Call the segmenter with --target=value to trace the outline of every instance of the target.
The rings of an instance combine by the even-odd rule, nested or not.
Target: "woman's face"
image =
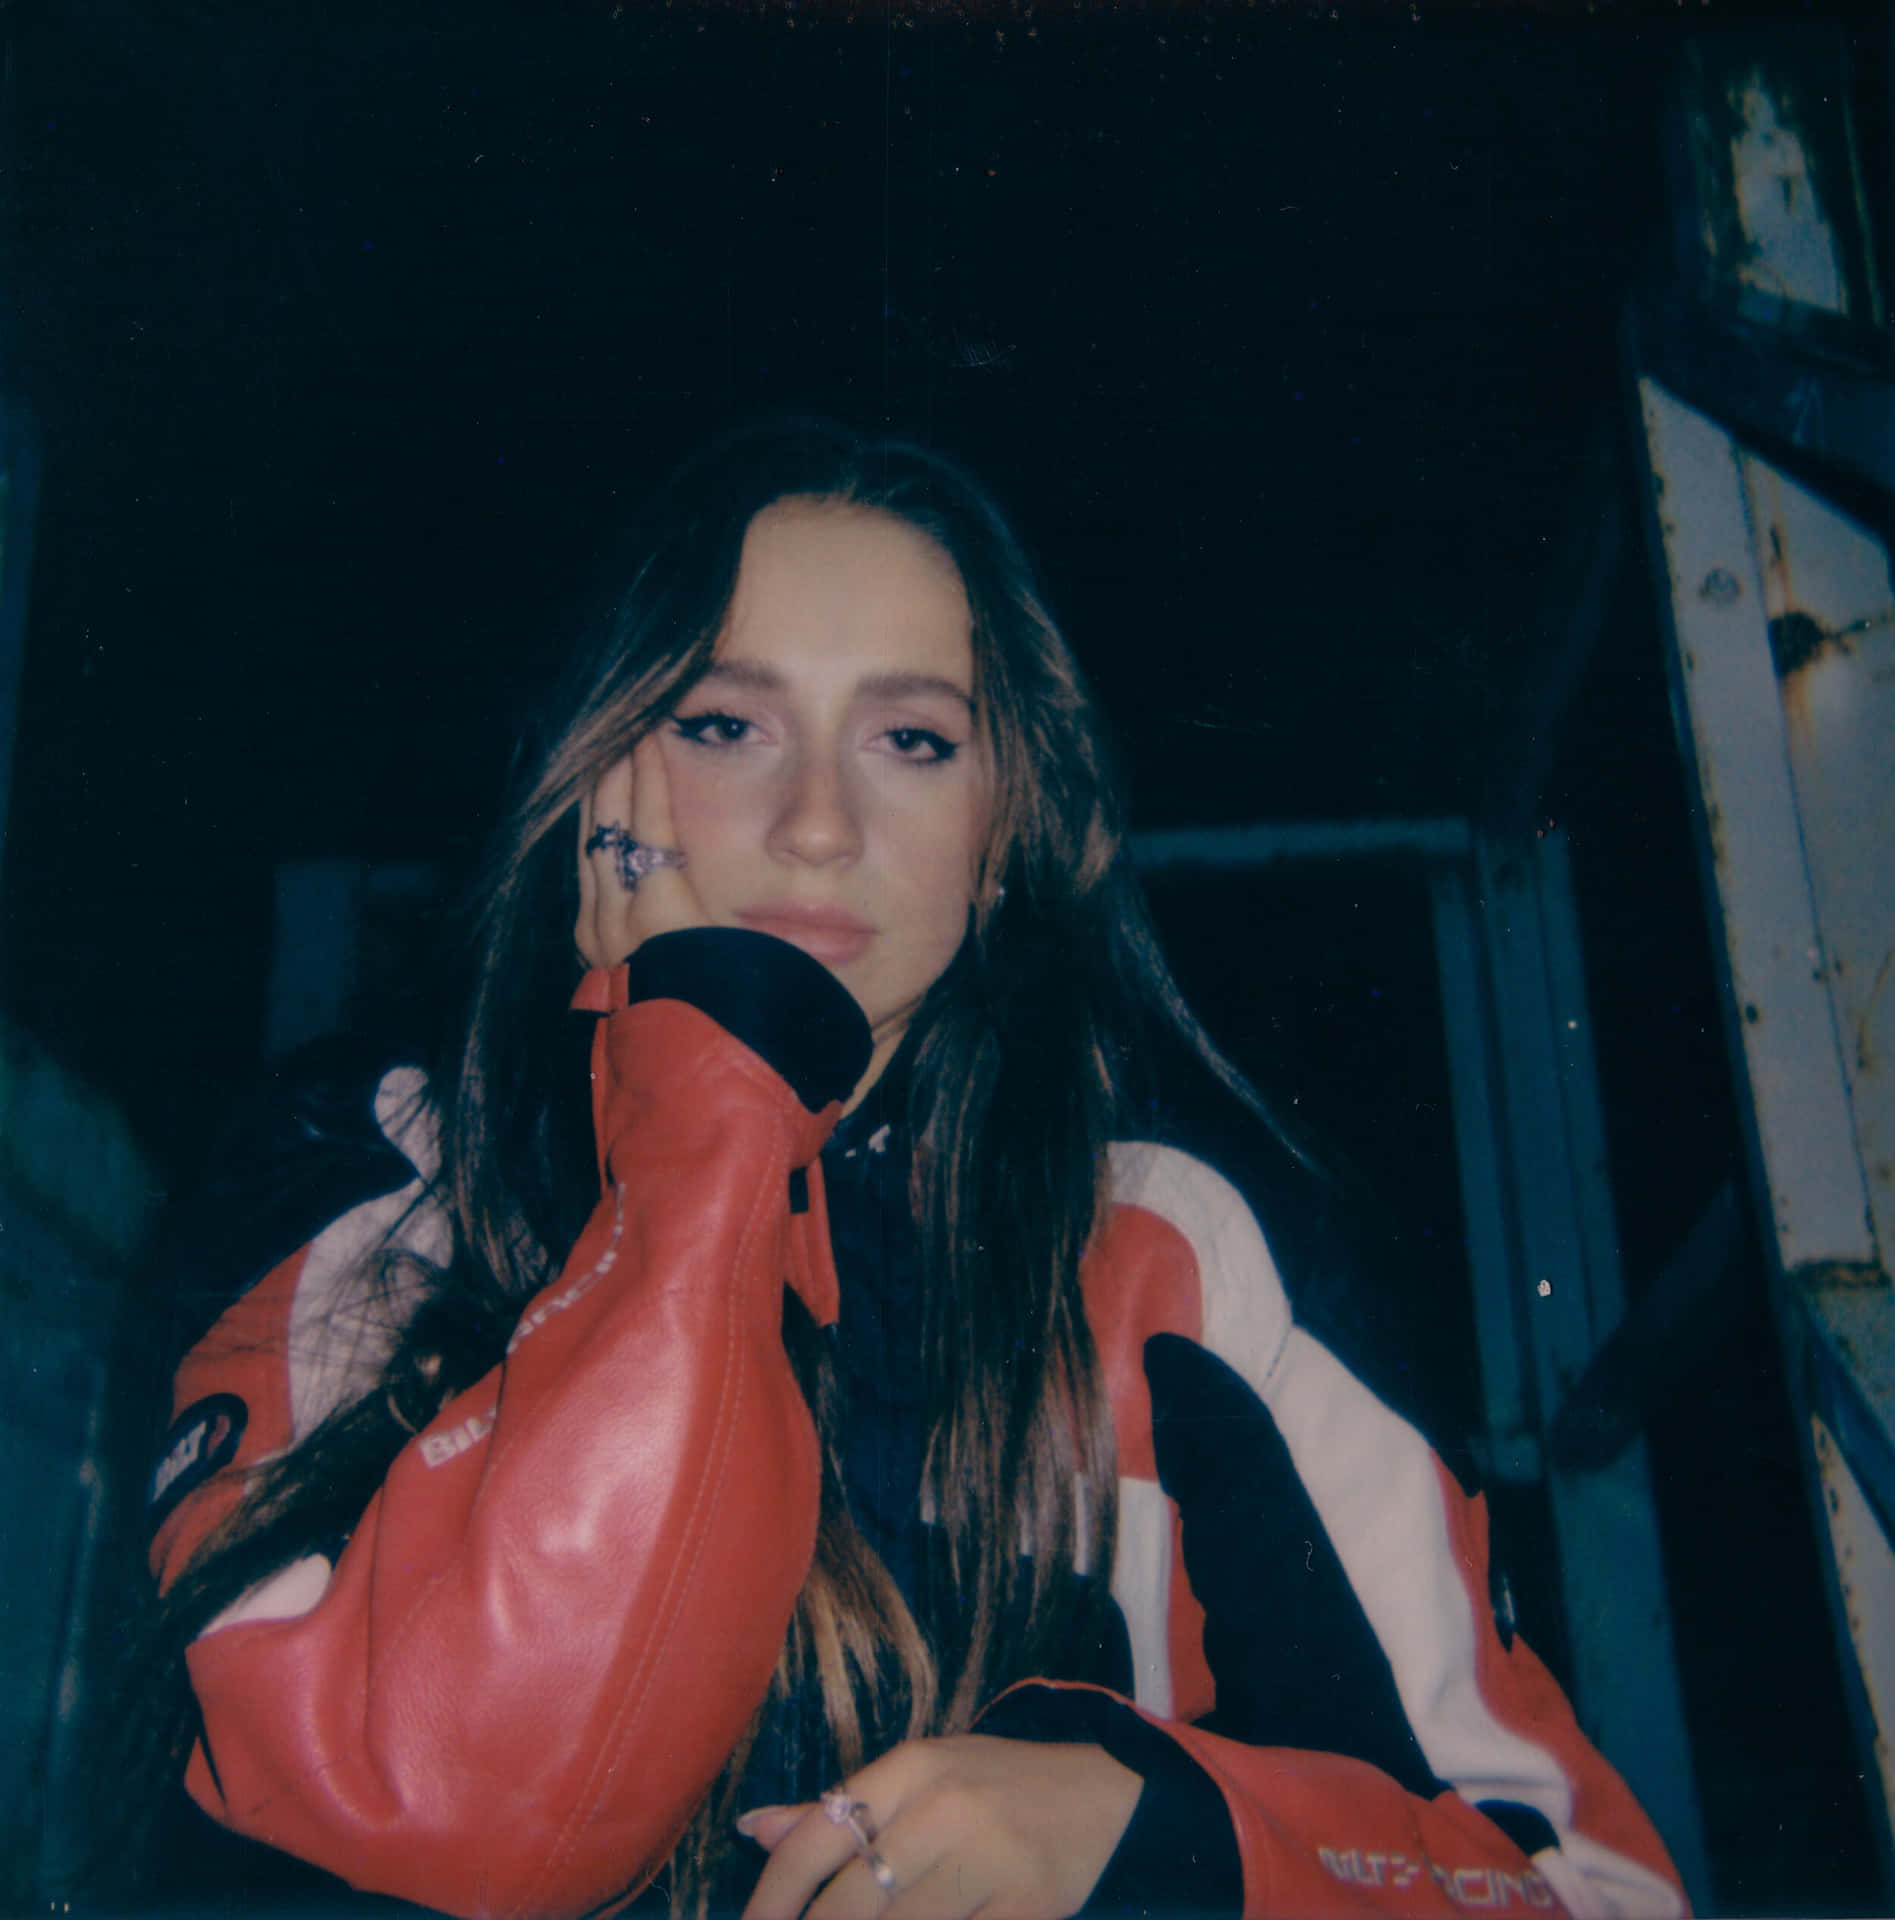
[[[950,964],[964,937],[989,810],[989,756],[974,713],[971,615],[959,573],[942,548],[902,520],[875,510],[794,497],[767,508],[749,525],[730,611],[709,671],[680,702],[660,733],[675,830],[696,896],[715,924],[748,926],[793,942],[829,968],[865,1010],[876,1042],[867,1084],[881,1071],[924,995]]]

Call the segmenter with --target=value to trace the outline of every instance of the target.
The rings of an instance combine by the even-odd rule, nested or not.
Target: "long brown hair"
[[[1111,1425],[1080,1297],[1078,1269],[1102,1201],[1105,1150],[1128,1099],[1127,1073],[1154,1016],[1233,1083],[1170,981],[1121,855],[1120,805],[1096,713],[1017,540],[983,491],[952,462],[902,441],[864,439],[825,423],[789,422],[727,438],[686,467],[664,492],[619,588],[591,624],[523,752],[523,774],[484,883],[474,980],[457,1060],[440,1076],[444,1156],[437,1192],[452,1221],[455,1253],[405,1327],[381,1386],[268,1471],[243,1511],[204,1546],[163,1603],[175,1650],[236,1593],[360,1512],[409,1434],[498,1361],[523,1303],[552,1278],[597,1195],[593,1157],[547,1062],[571,1058],[557,1033],[574,978],[574,810],[583,794],[662,717],[711,661],[755,514],[786,496],[844,502],[897,516],[936,541],[958,567],[972,613],[976,712],[993,765],[993,812],[963,950],[923,1004],[907,1041],[911,1202],[922,1245],[927,1433],[922,1502],[944,1533],[951,1594],[922,1627],[850,1519],[839,1467],[832,1366],[824,1343],[788,1335],[826,1457],[818,1550],[787,1635],[777,1689],[819,1685],[834,1769],[845,1773],[894,1738],[960,1730],[1003,1685],[1046,1668],[1070,1628],[1075,1593],[1109,1578],[1116,1481]],[[738,1750],[674,1859],[674,1892],[701,1904],[716,1874],[745,1749]]]

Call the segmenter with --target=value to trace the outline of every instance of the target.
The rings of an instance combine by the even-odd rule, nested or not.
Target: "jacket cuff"
[[[980,1718],[975,1730],[995,1737],[1043,1742],[1094,1743],[1144,1779],[1143,1790],[1121,1840],[1080,1913],[1089,1916],[1230,1915],[1243,1910],[1242,1866],[1233,1824],[1221,1793],[1204,1768],[1161,1729],[1113,1694],[1092,1688],[1058,1687],[1031,1683],[1009,1691]]]
[[[778,1072],[810,1113],[849,1096],[868,1067],[873,1045],[868,1022],[852,996],[822,964],[786,941],[750,929],[711,927],[668,932],[643,942],[625,965],[626,1005],[666,999],[680,1001],[706,1014]]]

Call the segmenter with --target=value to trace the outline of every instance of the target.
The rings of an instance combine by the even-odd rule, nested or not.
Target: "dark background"
[[[1627,1271],[1636,1293],[1740,1159],[1650,584],[1633,517],[1599,632],[1563,705],[1546,694],[1596,528],[1631,494],[1616,326],[1627,292],[1668,265],[1660,113],[1683,36],[1767,18],[1830,31],[1846,58],[1870,177],[1887,184],[1887,13],[1868,7],[1010,6],[333,3],[27,0],[5,7],[2,383],[37,415],[44,467],[5,866],[4,1003],[46,1048],[121,1103],[169,1187],[189,1183],[214,1118],[261,1057],[275,865],[311,855],[464,864],[492,818],[519,698],[561,650],[572,607],[616,525],[679,453],[759,408],[808,407],[919,432],[968,457],[1017,514],[1119,730],[1140,826],[1490,811],[1511,798],[1569,829],[1578,871]],[[1865,1911],[1877,1895],[1755,1261],[1651,1435],[1720,1907]],[[1173,914],[1181,964],[1265,1079],[1296,1090],[1384,1187],[1410,1245],[1458,1236],[1424,916],[1401,892],[1318,875]]]

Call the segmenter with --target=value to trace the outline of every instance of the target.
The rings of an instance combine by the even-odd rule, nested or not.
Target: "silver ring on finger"
[[[596,827],[585,843],[583,851],[588,855],[606,848],[613,852],[617,877],[628,894],[635,893],[641,879],[662,868],[683,869],[687,863],[683,850],[639,842],[625,829],[615,823],[605,823]]]
[[[821,1795],[820,1804],[829,1821],[847,1832],[858,1856],[881,1891],[892,1898],[898,1889],[898,1882],[890,1864],[874,1843],[875,1831],[868,1823],[869,1810],[866,1803],[854,1800],[844,1787],[838,1786]]]

